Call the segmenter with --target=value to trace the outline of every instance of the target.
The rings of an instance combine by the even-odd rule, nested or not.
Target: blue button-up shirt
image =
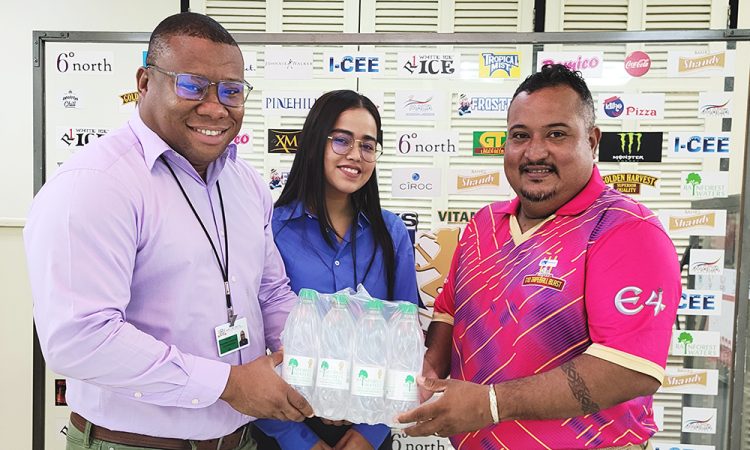
[[[389,211],[382,211],[384,221],[393,241],[395,257],[394,298],[388,299],[387,281],[382,252],[375,242],[370,222],[363,213],[358,216],[356,226],[356,251],[352,252],[351,230],[347,231],[341,243],[331,231],[332,248],[321,235],[318,219],[297,202],[274,209],[272,224],[275,241],[284,262],[292,288],[296,293],[302,288],[311,288],[324,293],[332,293],[362,283],[372,297],[390,300],[401,300],[417,303],[418,297],[413,246],[405,226],[399,217]],[[274,437],[283,449],[308,449],[315,445],[319,439],[312,430],[303,423],[287,422],[271,420],[259,420],[254,423],[267,434]],[[379,447],[389,433],[389,428],[385,425],[354,424],[354,428],[375,448]],[[357,270],[355,279],[355,257]]]

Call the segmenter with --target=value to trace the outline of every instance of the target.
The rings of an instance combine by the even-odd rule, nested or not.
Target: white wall
[[[4,0],[2,9],[4,21],[0,31],[2,49],[3,69],[0,73],[0,85],[3,89],[3,107],[0,111],[0,134],[3,138],[0,183],[0,343],[0,360],[6,368],[0,378],[0,398],[4,404],[0,408],[0,429],[5,430],[3,448],[24,450],[31,449],[32,435],[32,327],[31,304],[21,235],[21,231],[33,194],[33,153],[32,30],[64,31],[151,31],[161,19],[180,10],[180,0],[130,0],[126,2],[104,2],[85,0]]]

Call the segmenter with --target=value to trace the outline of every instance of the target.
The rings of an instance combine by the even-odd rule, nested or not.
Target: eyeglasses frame
[[[217,88],[217,98],[221,104],[227,107],[234,108],[243,107],[245,102],[246,102],[250,92],[253,90],[253,86],[245,80],[225,80],[213,81],[202,75],[187,73],[179,73],[166,70],[154,64],[147,64],[143,66],[146,69],[154,69],[158,72],[170,76],[174,79],[174,87],[175,95],[183,99],[191,101],[203,101],[208,93],[210,86],[215,85]],[[202,96],[198,99],[191,99],[185,98],[177,94],[177,78],[181,75],[186,75],[203,78],[209,82]],[[218,94],[218,85],[225,82],[240,83],[245,85],[247,89],[245,92],[245,97],[242,105],[228,105],[222,102]]]
[[[362,147],[363,140],[358,139],[354,139],[347,152],[342,154],[336,152],[333,148],[333,142],[334,136],[329,135],[327,138],[331,143],[331,147],[333,152],[342,156],[348,154],[354,147],[355,143],[359,143],[358,148],[361,157],[364,161],[372,163],[376,162],[382,155],[383,151],[382,144],[375,139],[377,149],[375,158],[371,161],[369,161],[364,157],[364,153]]]

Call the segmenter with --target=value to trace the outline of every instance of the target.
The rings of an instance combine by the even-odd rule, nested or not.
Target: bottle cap
[[[345,294],[334,294],[333,297],[333,303],[341,306],[347,306],[349,301],[347,295]]]
[[[380,311],[384,308],[383,307],[382,301],[377,299],[373,298],[366,303],[365,308],[367,310]]]
[[[411,303],[399,303],[398,308],[401,313],[406,314],[416,314],[417,312],[417,307],[415,304]]]
[[[304,288],[299,291],[299,297],[301,301],[310,303],[316,300],[317,298],[317,293],[314,289]]]

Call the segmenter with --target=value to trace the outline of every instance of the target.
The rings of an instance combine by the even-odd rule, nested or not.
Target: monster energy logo
[[[641,145],[642,133],[632,132],[617,133],[620,136],[621,150],[624,154],[627,150],[628,155],[633,153],[633,147],[634,141],[636,144],[635,152],[640,152]]]

